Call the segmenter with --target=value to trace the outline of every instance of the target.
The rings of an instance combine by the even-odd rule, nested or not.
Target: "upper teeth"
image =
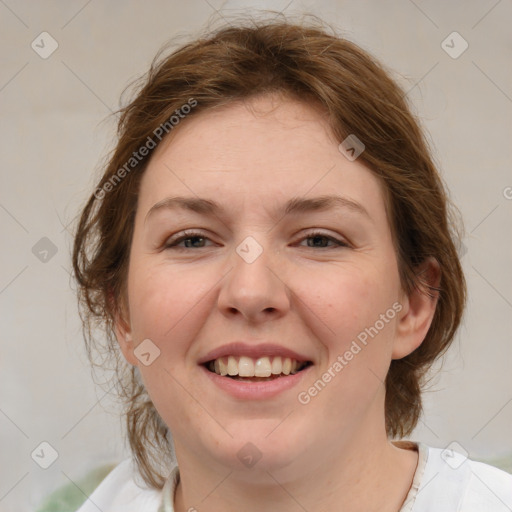
[[[238,376],[243,377],[268,377],[281,374],[287,375],[296,373],[300,369],[306,364],[290,358],[283,358],[279,356],[274,356],[271,362],[271,358],[267,356],[254,359],[244,356],[239,357],[233,356],[219,358],[209,363],[209,369],[220,375]]]

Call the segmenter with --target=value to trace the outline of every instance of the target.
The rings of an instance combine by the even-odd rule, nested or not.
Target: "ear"
[[[416,274],[419,280],[418,286],[414,288],[408,296],[404,291],[401,302],[403,308],[399,314],[392,354],[392,359],[400,359],[408,355],[421,345],[427,334],[433,319],[438,301],[441,276],[440,266],[435,258],[429,257],[418,268]]]
[[[129,314],[125,314],[125,307],[116,305],[114,317],[114,331],[122,352],[127,362],[133,366],[138,366],[138,359],[135,357],[134,352],[135,346],[133,341],[129,317]],[[114,300],[111,295],[111,301]]]

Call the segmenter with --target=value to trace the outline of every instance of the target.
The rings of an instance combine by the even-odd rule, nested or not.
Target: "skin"
[[[391,360],[405,357],[422,343],[432,320],[437,301],[415,290],[409,297],[402,289],[380,182],[359,158],[351,162],[341,153],[320,109],[275,95],[266,95],[201,113],[183,121],[154,153],[141,183],[129,266],[126,311],[117,318],[116,335],[127,362],[138,367],[153,403],[172,433],[181,477],[175,496],[175,510],[246,511],[399,511],[410,488],[417,463],[417,451],[398,447],[387,439],[384,419],[385,379]],[[237,400],[212,384],[198,365],[198,359],[211,350],[236,339],[256,344],[268,340],[306,355],[314,364],[299,385],[268,400]],[[296,395],[312,386],[350,346],[353,340],[398,301],[403,309],[306,405],[299,403]],[[314,197],[336,193],[362,204],[368,216],[346,208],[284,216],[275,212],[291,197]],[[153,204],[173,195],[197,196],[218,201],[227,209],[225,215],[207,216],[189,211],[160,209],[145,219]],[[137,345],[147,338],[159,348],[161,354],[147,367],[133,354]],[[264,251],[249,265],[235,250],[247,236],[252,236]],[[252,468],[244,467],[236,453],[250,441],[263,456]],[[179,243],[178,248],[164,247],[171,237],[189,228],[203,236]],[[430,259],[422,269],[432,285],[439,285],[439,267]],[[348,245],[340,247],[327,239],[308,239],[313,228]]]

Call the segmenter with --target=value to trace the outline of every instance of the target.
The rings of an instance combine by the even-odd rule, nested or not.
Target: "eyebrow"
[[[313,198],[306,198],[298,197],[290,199],[284,206],[282,210],[283,215],[308,213],[316,211],[325,211],[337,208],[344,208],[365,216],[371,219],[366,209],[359,203],[346,197],[334,195],[325,195]],[[154,204],[146,214],[145,223],[151,215],[158,211],[168,209],[182,209],[209,216],[215,216],[225,214],[225,209],[213,200],[204,198],[176,196],[166,198]]]

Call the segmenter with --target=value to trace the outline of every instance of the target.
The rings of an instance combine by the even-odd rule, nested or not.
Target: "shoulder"
[[[162,491],[149,488],[143,484],[139,476],[131,459],[125,459],[114,468],[84,502],[77,512],[97,512],[99,508],[103,512],[156,512],[161,502]]]
[[[413,509],[414,512],[423,512],[434,510],[441,512],[488,512],[510,512],[512,508],[512,475],[502,470],[485,463],[474,461],[455,450],[435,448],[419,444],[426,456],[426,462]]]

